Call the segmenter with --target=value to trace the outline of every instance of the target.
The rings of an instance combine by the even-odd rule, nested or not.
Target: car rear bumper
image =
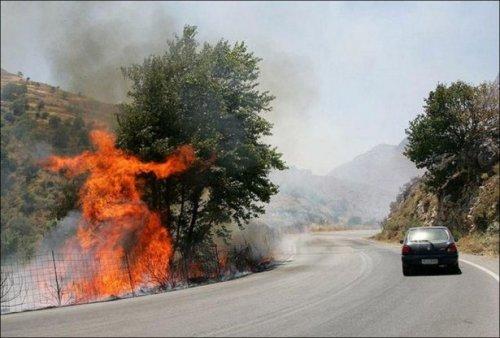
[[[458,264],[458,254],[456,255],[406,255],[402,256],[402,262],[407,265],[418,266],[432,266],[434,265],[422,265],[422,259],[438,259],[438,263],[433,266],[445,265],[454,265]]]

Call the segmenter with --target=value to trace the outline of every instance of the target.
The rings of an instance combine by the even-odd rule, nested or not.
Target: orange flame
[[[96,148],[95,152],[86,151],[74,157],[51,156],[43,165],[51,171],[64,171],[67,176],[72,177],[84,173],[90,173],[79,193],[83,216],[75,237],[67,243],[67,248],[76,246],[94,260],[95,264],[93,277],[77,282],[72,289],[81,298],[93,294],[98,297],[122,294],[131,290],[131,284],[137,286],[143,284],[156,275],[165,275],[168,271],[168,265],[173,253],[169,232],[161,223],[159,215],[151,211],[141,199],[141,193],[137,185],[137,175],[141,173],[152,173],[160,179],[186,170],[195,160],[194,149],[189,146],[183,146],[161,163],[143,162],[115,147],[115,137],[111,133],[95,130],[90,133],[91,142]],[[127,264],[127,269],[120,268]]]

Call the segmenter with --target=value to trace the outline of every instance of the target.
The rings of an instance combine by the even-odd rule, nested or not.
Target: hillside
[[[41,168],[40,161],[51,154],[71,155],[90,148],[88,134],[91,129],[111,126],[118,107],[100,102],[45,84],[32,81],[19,75],[15,75],[2,69],[1,74],[1,203],[2,207],[1,228],[2,255],[16,253],[27,258],[35,252],[37,244],[43,236],[54,228],[59,220],[75,207],[79,183],[79,179],[67,179],[58,175],[51,174]]]
[[[118,112],[117,106],[112,104],[104,103],[98,101],[81,95],[62,90],[58,87],[53,86],[39,82],[32,81],[28,78],[24,78],[21,74],[13,74],[1,68],[1,84],[2,88],[8,85],[26,86],[27,91],[25,95],[27,102],[27,111],[44,113],[45,111],[49,117],[53,115],[63,119],[74,118],[81,115],[86,122],[92,122],[109,126],[113,125],[115,122],[114,114]],[[2,99],[2,108],[9,104],[8,100]]]
[[[438,217],[439,211],[437,195],[428,191],[423,178],[416,179],[408,184],[404,190],[391,205],[391,211],[383,225],[383,231],[377,238],[394,242],[404,237],[405,232],[408,228],[418,226],[431,226],[441,224],[447,225],[452,231],[461,250],[478,254],[488,254],[499,255],[499,239],[498,235],[499,225],[499,207],[498,200],[500,193],[499,163],[494,166],[493,173],[482,176],[482,181],[478,186],[465,188],[459,201],[454,202],[449,199],[442,208],[440,217]]]

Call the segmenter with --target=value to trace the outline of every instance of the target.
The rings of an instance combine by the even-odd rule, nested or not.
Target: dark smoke
[[[191,22],[182,22],[175,13],[164,4],[156,2],[148,2],[147,4],[110,2],[13,2],[2,4],[2,9],[6,14],[1,18],[6,20],[4,27],[7,31],[2,33],[2,40],[7,48],[22,48],[22,52],[28,52],[21,39],[33,37],[33,58],[41,55],[44,59],[39,61],[48,63],[54,79],[69,90],[83,93],[101,100],[117,102],[125,97],[125,83],[119,67],[141,62],[148,55],[161,53],[167,47],[166,42],[182,32],[182,26]],[[291,98],[310,94],[309,86],[311,69],[306,66],[308,60],[300,60],[274,50],[273,43],[265,41],[247,41],[252,46],[256,46],[258,56],[263,57],[262,68],[263,84],[268,85],[279,101],[285,103]],[[10,26],[24,26],[22,30],[17,27],[16,32],[22,31],[25,35],[5,40]],[[228,36],[221,32],[210,38],[211,42]],[[204,35],[209,27],[199,27],[200,35]],[[290,105],[295,105],[292,99]],[[301,103],[301,109],[306,105]]]
[[[34,26],[33,33],[37,35],[38,45],[37,54],[41,54],[48,63],[53,79],[63,87],[73,92],[80,92],[88,96],[107,102],[120,102],[126,97],[126,82],[121,73],[120,67],[140,62],[148,55],[162,51],[166,46],[166,41],[172,38],[174,32],[173,21],[160,2],[140,6],[135,3],[113,3],[77,2],[41,3],[12,3],[2,7],[15,15],[28,18],[20,24]]]

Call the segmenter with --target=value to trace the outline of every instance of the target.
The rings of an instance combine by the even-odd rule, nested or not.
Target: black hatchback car
[[[413,272],[415,268],[428,267],[444,267],[456,273],[460,272],[458,262],[458,251],[452,235],[448,228],[443,226],[437,226],[433,227],[424,227],[410,228],[407,233],[404,240],[399,241],[403,244],[402,251],[402,269],[405,276],[409,275]]]

